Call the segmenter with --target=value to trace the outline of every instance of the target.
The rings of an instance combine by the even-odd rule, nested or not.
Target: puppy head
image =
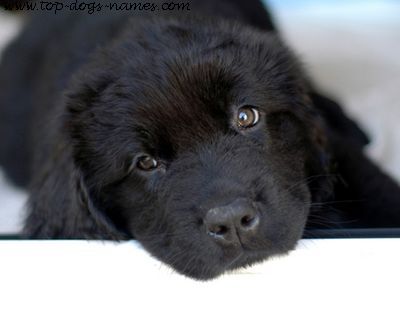
[[[166,21],[149,24],[140,23],[133,26],[109,48],[99,51],[89,66],[78,75],[69,94],[67,128],[73,143],[73,157],[83,176],[92,204],[120,230],[135,238],[154,255],[180,272],[193,277],[205,279],[214,277],[227,270],[243,266],[292,249],[302,234],[312,199],[318,196],[318,191],[310,187],[309,177],[325,173],[323,133],[310,103],[300,69],[287,49],[272,35],[230,24],[198,21]]]

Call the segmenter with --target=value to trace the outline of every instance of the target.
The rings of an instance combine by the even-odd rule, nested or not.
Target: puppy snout
[[[235,201],[235,202],[225,206],[212,208],[206,214],[204,221],[207,233],[216,241],[225,245],[237,244],[237,245],[244,242],[256,232],[259,225],[260,219],[258,212],[251,204],[241,201]]]

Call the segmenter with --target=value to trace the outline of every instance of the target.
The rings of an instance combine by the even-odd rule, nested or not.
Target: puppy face
[[[292,249],[302,234],[310,206],[312,193],[306,181],[312,174],[321,146],[316,137],[317,129],[301,75],[289,52],[272,36],[234,25],[189,21],[183,26],[178,22],[167,21],[133,27],[110,47],[99,52],[89,67],[85,68],[77,78],[69,95],[67,128],[74,145],[74,160],[82,174],[94,205],[122,231],[141,242],[152,254],[181,272],[192,277],[206,279],[214,277],[227,270],[243,266]]]

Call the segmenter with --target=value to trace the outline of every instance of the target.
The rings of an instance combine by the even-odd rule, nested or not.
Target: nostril
[[[217,236],[223,236],[228,233],[229,229],[227,226],[223,225],[217,225],[209,229],[209,233],[214,235]]]
[[[242,217],[241,221],[241,225],[244,227],[252,226],[251,225],[254,220],[255,220],[254,217],[247,215],[243,217]]]
[[[257,214],[253,214],[255,215],[246,215],[241,218],[240,223],[240,228],[246,230],[252,230],[256,228],[258,226],[259,218]]]

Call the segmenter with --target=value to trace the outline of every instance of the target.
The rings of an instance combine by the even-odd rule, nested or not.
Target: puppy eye
[[[259,111],[256,108],[248,106],[244,106],[246,107],[243,107],[238,110],[237,119],[237,126],[243,129],[249,128],[252,127],[258,123],[260,119]]]
[[[156,169],[158,166],[158,162],[153,157],[149,156],[142,156],[138,158],[136,166],[140,169],[146,171],[150,171]]]

